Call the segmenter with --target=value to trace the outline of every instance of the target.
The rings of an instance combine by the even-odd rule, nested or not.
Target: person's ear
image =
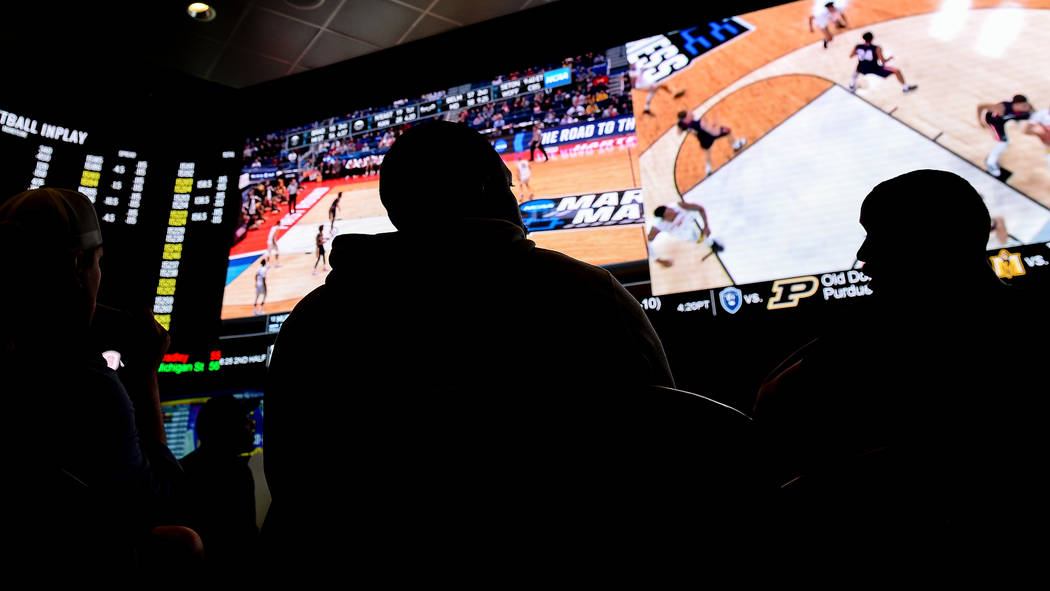
[[[75,250],[69,256],[69,261],[71,265],[71,274],[74,281],[77,286],[82,288],[86,286],[86,282],[84,277],[84,273],[88,266],[85,264],[86,252],[82,250]]]

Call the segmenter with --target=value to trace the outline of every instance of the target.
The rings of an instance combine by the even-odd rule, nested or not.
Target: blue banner
[[[635,116],[624,116],[619,118],[579,123],[546,129],[542,133],[542,145],[547,146],[553,146],[621,135],[635,133]],[[516,152],[528,149],[532,138],[532,131],[515,133],[513,145]]]
[[[245,170],[249,175],[249,180],[253,182],[276,179],[279,168],[277,167],[253,167]]]
[[[554,88],[571,84],[572,80],[572,68],[566,67],[546,72],[544,75],[544,88]]]

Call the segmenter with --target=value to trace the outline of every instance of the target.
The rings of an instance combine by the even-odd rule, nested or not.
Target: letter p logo
[[[773,297],[767,302],[767,309],[771,310],[785,308],[796,307],[801,299],[812,296],[818,290],[819,281],[814,275],[794,278],[775,280],[772,286]]]

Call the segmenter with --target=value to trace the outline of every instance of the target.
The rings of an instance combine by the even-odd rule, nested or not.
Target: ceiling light
[[[189,5],[187,9],[187,12],[191,18],[198,21],[205,22],[213,20],[216,15],[216,11],[209,5],[204,3],[196,2]]]

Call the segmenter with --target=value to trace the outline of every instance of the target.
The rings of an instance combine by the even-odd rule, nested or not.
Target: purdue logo
[[[1019,253],[1012,253],[1003,248],[996,256],[989,257],[994,271],[999,278],[1007,279],[1026,274],[1026,270],[1022,261]]]
[[[814,295],[819,288],[819,281],[814,275],[794,278],[777,280],[773,282],[772,287],[773,296],[766,305],[768,310],[796,307],[801,299]]]

